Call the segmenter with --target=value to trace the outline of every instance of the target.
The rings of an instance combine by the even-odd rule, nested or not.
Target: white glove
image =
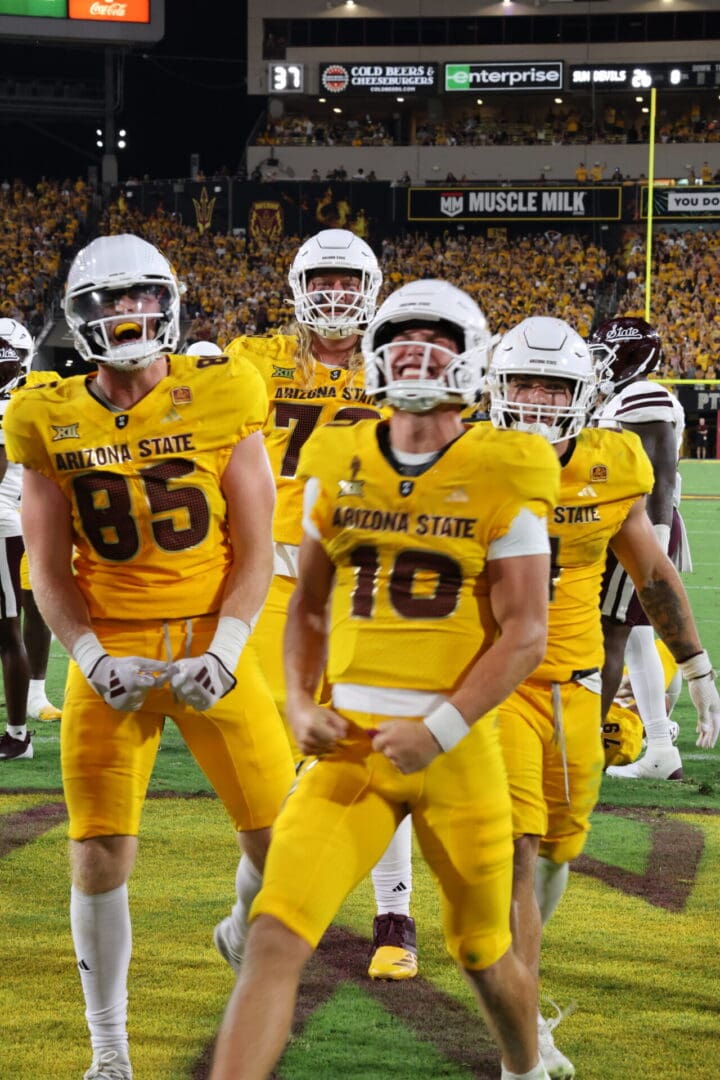
[[[235,687],[237,681],[234,676],[212,652],[207,652],[201,656],[188,658],[173,662],[168,669],[167,676],[176,700],[183,702],[200,712],[208,710],[221,698]]]
[[[94,634],[86,633],[77,640],[72,651],[75,660],[91,686],[108,705],[120,712],[136,711],[142,706],[149,689],[164,682],[168,665],[161,661],[140,657],[113,657],[108,654]]]
[[[698,733],[697,746],[704,749],[714,748],[720,734],[720,698],[715,682],[715,673],[712,668],[707,652],[704,651],[678,665],[688,683],[688,690],[698,716],[696,729]]]

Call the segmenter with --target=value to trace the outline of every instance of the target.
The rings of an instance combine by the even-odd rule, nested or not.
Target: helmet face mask
[[[365,364],[365,389],[367,394],[401,411],[426,412],[445,404],[461,408],[474,403],[481,388],[490,345],[490,336],[483,314],[468,294],[444,281],[423,280],[410,283],[396,291],[384,302],[363,338],[362,347]]]
[[[76,256],[69,273],[64,304],[66,319],[72,332],[76,348],[83,358],[120,370],[139,370],[145,368],[161,355],[175,352],[179,340],[180,290],[170,264],[156,248],[134,235],[99,237]]]
[[[0,398],[6,398],[9,394],[28,373],[31,367],[34,354],[34,345],[30,334],[22,324],[13,319],[7,318],[0,318]]]
[[[526,319],[506,333],[495,348],[487,380],[490,397],[490,418],[495,428],[512,429],[539,434],[554,444],[576,436],[586,424],[597,394],[596,371],[587,346],[580,336],[564,321],[556,318],[539,316]],[[522,402],[514,400],[517,394],[516,382],[532,383],[533,377],[541,386],[548,387],[547,379],[558,380],[558,392],[545,389],[542,401]],[[562,396],[565,400],[559,402],[554,399]]]
[[[373,317],[382,278],[376,256],[365,242],[347,230],[329,229],[316,235],[302,245],[293,262],[288,278],[293,295],[296,320],[322,337],[337,339],[361,334]],[[335,287],[340,280],[343,288]]]
[[[662,349],[659,335],[651,325],[638,317],[618,317],[606,320],[597,327],[588,340],[588,345],[597,367],[601,393],[607,397],[615,393],[628,383],[645,376],[656,370],[662,359]]]

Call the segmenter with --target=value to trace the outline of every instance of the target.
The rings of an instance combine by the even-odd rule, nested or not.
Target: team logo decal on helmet
[[[635,317],[616,317],[602,322],[588,339],[588,345],[597,366],[601,392],[606,396],[614,393],[627,383],[655,371],[662,361],[662,351],[660,337],[656,330],[643,319]]]

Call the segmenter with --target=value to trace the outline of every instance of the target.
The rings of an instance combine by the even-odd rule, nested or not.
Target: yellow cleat
[[[40,722],[47,723],[60,721],[62,717],[62,711],[47,701],[46,703],[35,710],[28,709],[27,714],[28,718]]]
[[[373,925],[373,942],[368,974],[370,978],[396,981],[414,978],[418,972],[415,923],[412,917],[390,913],[375,917]]]

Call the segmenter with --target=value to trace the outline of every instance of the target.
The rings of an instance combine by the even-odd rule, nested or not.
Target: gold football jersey
[[[575,672],[603,666],[604,654],[599,605],[599,594],[608,544],[622,525],[633,503],[652,489],[655,476],[639,438],[632,433],[602,429],[585,429],[577,436],[569,461],[562,466],[560,496],[549,521],[553,565],[548,644],[545,660],[531,678],[562,682],[568,681]]]
[[[72,506],[77,581],[94,618],[131,619],[176,618],[217,612],[231,558],[221,478],[236,442],[262,427],[268,409],[263,383],[250,363],[226,357],[170,356],[168,375],[131,409],[115,413],[90,394],[88,384],[95,376],[78,375],[56,383],[22,391],[14,396],[5,417],[8,457],[56,481]]]
[[[479,650],[488,649],[498,632],[488,597],[486,557],[490,542],[505,535],[522,507],[545,519],[556,501],[560,467],[553,449],[539,436],[497,431],[485,423],[468,428],[421,476],[402,476],[379,448],[378,433],[386,425],[365,420],[351,428],[329,425],[314,433],[302,452],[298,475],[304,479],[315,477],[320,487],[311,516],[336,571],[332,601],[328,675],[331,683],[349,682],[375,686],[450,692]]]
[[[303,385],[296,364],[297,337],[278,335],[271,338],[237,337],[227,348],[228,355],[245,357],[256,366],[266,385],[270,406],[264,429],[266,445],[277,487],[277,497],[274,520],[274,540],[279,543],[299,545],[302,535],[302,485],[296,477],[301,448],[314,430],[330,421],[342,421],[350,425],[362,419],[378,417],[382,409],[363,392],[364,379],[362,370],[352,373],[343,368],[329,368],[316,361],[311,387]]]

